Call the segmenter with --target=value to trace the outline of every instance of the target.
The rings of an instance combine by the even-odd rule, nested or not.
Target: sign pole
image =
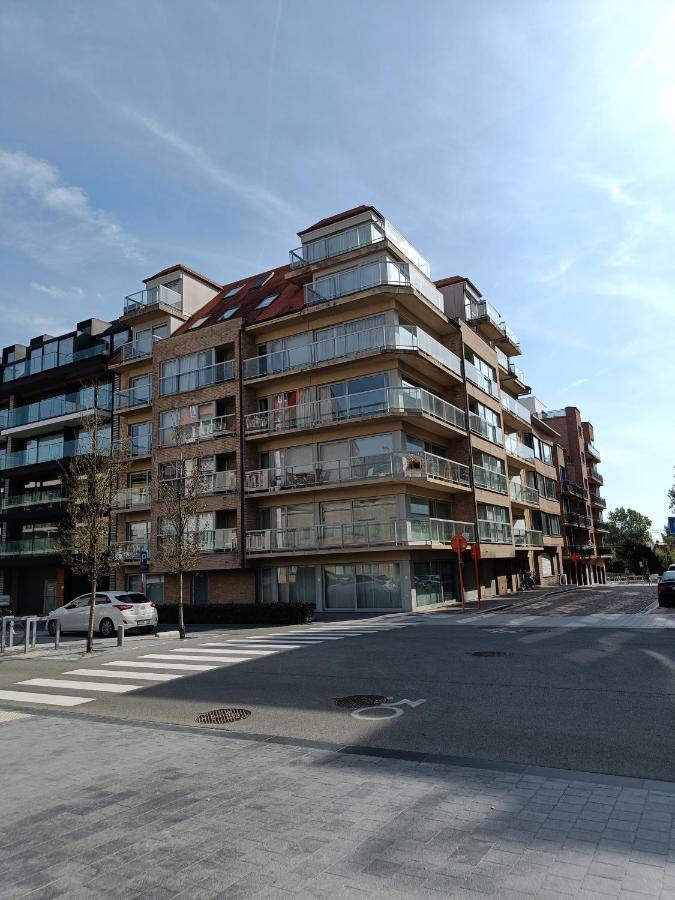
[[[458,579],[462,611],[465,611],[465,596],[462,569],[461,553],[467,549],[468,543],[465,537],[460,534],[455,534],[450,541],[451,549],[457,553]]]

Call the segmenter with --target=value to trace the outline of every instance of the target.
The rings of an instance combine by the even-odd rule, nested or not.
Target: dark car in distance
[[[667,570],[661,577],[658,587],[658,603],[660,607],[671,607],[675,606],[675,570]]]

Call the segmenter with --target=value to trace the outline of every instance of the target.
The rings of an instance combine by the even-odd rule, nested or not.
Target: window
[[[232,288],[224,295],[223,299],[226,299],[232,297],[238,293],[242,286],[238,284],[238,286]]]
[[[225,311],[220,317],[220,321],[224,321],[229,319],[235,315],[239,311],[239,306],[237,306]]]
[[[259,302],[256,308],[261,309],[269,307],[277,298],[279,296],[279,292],[269,295]]]
[[[325,609],[389,609],[402,607],[399,563],[364,563],[352,565],[330,565],[324,566]]]
[[[148,421],[130,425],[131,451],[131,456],[139,456],[147,454],[151,450],[152,423]]]
[[[207,320],[208,316],[204,316],[195,321],[189,328],[188,330],[192,330],[197,328],[199,327]]]
[[[261,287],[265,284],[271,279],[274,274],[274,271],[267,273],[262,275],[257,278],[251,283],[249,285],[249,290],[253,290]]]

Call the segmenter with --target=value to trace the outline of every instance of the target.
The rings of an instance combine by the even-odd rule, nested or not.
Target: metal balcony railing
[[[44,354],[40,356],[36,356],[7,365],[3,370],[2,378],[5,383],[23,377],[102,355],[107,355],[109,351],[107,345],[98,345],[93,347],[80,350],[70,354],[61,354],[57,352]]]
[[[469,302],[466,308],[466,317],[469,322],[488,318],[498,330],[515,345],[518,346],[518,341],[514,332],[505,322],[503,318],[493,305],[487,301]]]
[[[588,476],[589,480],[593,480],[599,484],[604,484],[604,479],[602,475],[598,472],[597,467],[595,465],[588,467]]]
[[[164,338],[154,335],[150,338],[138,338],[123,344],[120,348],[122,362],[125,362],[146,357],[151,356],[153,352],[155,344]]]
[[[427,299],[438,308],[442,308],[443,304],[442,294],[425,275],[414,266],[391,259],[384,259],[357,266],[318,278],[311,284],[305,286],[304,300],[306,306],[322,303],[380,286],[405,287],[415,290]]]
[[[159,429],[159,444],[163,447],[209,440],[234,434],[236,428],[235,413],[221,416],[199,420],[199,421],[176,426],[169,426]]]
[[[67,496],[62,488],[58,487],[51,488],[37,489],[33,491],[29,491],[16,495],[10,495],[0,499],[0,512],[12,508],[18,508],[45,505],[66,502]]]
[[[466,379],[493,397],[497,398],[500,392],[497,383],[483,373],[469,361],[465,359],[464,366]]]
[[[246,532],[247,553],[289,552],[297,550],[336,549],[347,549],[359,546],[380,546],[385,545],[406,546],[442,544],[449,545],[453,536],[461,534],[469,541],[475,540],[475,529],[471,523],[437,519],[418,519],[396,520],[330,525],[316,525],[297,528],[265,529]]]
[[[477,414],[470,412],[468,414],[469,427],[472,432],[479,435],[487,440],[500,446],[503,446],[504,438],[503,430],[499,427],[489,422]]]
[[[539,504],[540,495],[538,490],[529,486],[521,484],[522,483],[513,480],[510,484],[510,496],[513,501],[520,503],[525,503],[535,505]]]
[[[151,489],[149,483],[147,486],[126,488],[118,491],[113,501],[113,509],[118,510],[130,510],[149,507],[151,502]]]
[[[0,451],[0,470],[6,470],[69,458],[73,456],[88,453],[90,449],[87,440],[74,440],[70,441],[60,441],[52,443],[44,443],[24,450],[8,453]],[[99,445],[99,453],[109,452],[110,446],[109,440],[100,440]]]
[[[501,404],[504,409],[510,412],[521,420],[531,424],[531,413],[525,406],[507,394],[501,391]]]
[[[368,329],[317,342],[310,342],[311,333],[306,334],[308,341],[301,346],[246,359],[243,365],[244,379],[264,377],[337,359],[349,358],[377,350],[388,351],[400,350],[421,353],[461,377],[461,361],[456,355],[421,329],[415,326],[385,325],[372,329]]]
[[[160,396],[167,396],[196,390],[208,386],[234,380],[235,376],[234,360],[228,360],[197,369],[172,375],[168,375],[160,377]]]
[[[59,542],[57,534],[48,536],[29,538],[20,540],[0,541],[0,557],[5,556],[34,556],[50,554],[55,554],[59,552]]]
[[[151,454],[152,448],[152,439],[150,435],[146,437],[138,438],[129,437],[125,442],[121,440],[113,442],[112,449],[113,453],[120,458],[133,458],[147,456]]]
[[[516,547],[539,547],[543,546],[543,532],[536,530],[519,530],[514,530],[514,543]]]
[[[247,415],[245,419],[246,435],[262,434],[315,427],[379,414],[424,415],[460,430],[466,430],[466,417],[463,411],[422,388],[395,387],[379,389],[284,407],[277,410],[260,412]]]
[[[182,295],[178,292],[163,285],[159,285],[152,288],[139,291],[125,297],[124,300],[124,313],[135,312],[142,309],[162,304],[181,310],[182,308]]]
[[[592,525],[592,519],[586,515],[569,512],[564,512],[563,518],[565,523],[570,526],[586,529],[590,528]]]
[[[141,386],[132,387],[126,390],[121,390],[114,393],[114,407],[116,411],[135,408],[147,405],[152,403],[152,379],[150,378],[149,382]]]
[[[515,456],[524,461],[533,461],[535,457],[534,450],[511,435],[507,435],[505,442],[505,448],[508,453]]]
[[[87,392],[90,396],[83,396],[78,393],[65,394],[45,399],[11,409],[6,411],[6,423],[5,428],[13,428],[45,421],[73,414],[103,413],[111,411],[111,392],[107,387],[101,387],[98,398],[94,399],[93,392]]]
[[[598,451],[590,441],[586,443],[585,447],[587,455],[593,457],[596,461],[601,462],[601,457]]]
[[[469,467],[431,453],[393,452],[389,453],[325,461],[316,461],[310,464],[248,471],[245,475],[245,489],[247,493],[293,490],[306,487],[326,486],[363,480],[398,477],[420,479],[464,486],[470,486]]]
[[[493,470],[473,464],[474,483],[477,487],[507,495],[508,485],[507,477],[503,474]]]
[[[220,528],[190,533],[189,538],[197,552],[206,553],[235,552],[238,546],[237,530],[233,528]],[[172,535],[158,535],[158,544],[162,551],[168,555],[172,554],[175,541]]]
[[[125,541],[121,542],[115,542],[110,545],[110,559],[116,562],[140,562],[142,552],[149,553],[149,544],[145,541]]]
[[[493,543],[512,544],[511,524],[478,519],[478,533],[480,541],[486,543]]]
[[[187,476],[189,479],[193,477],[197,479],[197,493],[205,495],[220,493],[231,493],[236,492],[238,483],[237,474],[236,470],[224,470],[211,473],[198,473],[194,476]],[[180,480],[174,478],[172,479],[162,479],[162,483],[174,483]]]
[[[600,507],[604,509],[606,508],[606,500],[600,495],[596,493],[591,493],[590,498],[590,502],[594,505]]]
[[[569,494],[584,499],[588,499],[588,492],[586,488],[570,481],[563,479],[561,483],[561,489],[564,494]]]

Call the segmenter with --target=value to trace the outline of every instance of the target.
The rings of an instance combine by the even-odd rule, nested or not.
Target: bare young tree
[[[95,407],[82,418],[83,430],[78,451],[64,468],[63,481],[67,496],[65,516],[59,532],[60,551],[66,563],[76,575],[89,575],[90,595],[86,650],[89,655],[93,650],[95,596],[100,579],[110,572],[112,563],[110,547],[110,510],[120,477],[126,469],[125,453],[113,451],[107,419]],[[94,398],[98,397],[101,386],[94,385]]]
[[[175,466],[174,478],[159,481],[157,495],[158,530],[156,559],[169,573],[177,575],[179,591],[178,606],[178,623],[180,639],[185,639],[183,595],[183,574],[197,568],[203,541],[197,526],[198,516],[203,509],[203,476],[198,472],[192,471],[185,453],[185,445],[190,439],[190,426],[177,426],[175,430],[175,442],[178,449],[178,456],[173,462]]]

